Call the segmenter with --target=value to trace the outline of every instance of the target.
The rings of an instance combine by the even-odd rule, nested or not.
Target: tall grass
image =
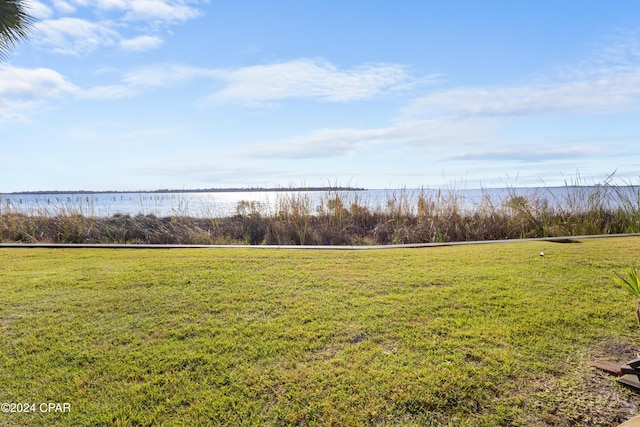
[[[116,214],[109,217],[96,217],[91,206],[54,208],[40,207],[26,214],[15,210],[9,205],[0,206],[0,241],[4,242],[197,244],[340,245],[395,244],[512,239],[524,238],[629,233],[640,233],[640,188],[629,183],[614,186],[610,177],[600,184],[585,186],[579,179],[566,183],[562,194],[542,189],[523,195],[515,188],[508,188],[506,195],[498,198],[483,190],[481,199],[471,204],[454,189],[436,191],[400,189],[389,194],[386,200],[365,200],[360,193],[337,189],[327,191],[318,204],[312,201],[306,192],[280,192],[273,203],[242,201],[238,203],[235,214],[221,218],[211,216],[189,217],[187,201],[181,201],[168,217]]]

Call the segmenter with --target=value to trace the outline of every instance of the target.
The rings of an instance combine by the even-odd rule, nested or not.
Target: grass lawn
[[[593,358],[622,362],[634,357],[640,333],[634,314],[635,301],[612,283],[613,274],[640,264],[640,237],[587,239],[574,244],[535,241],[431,248],[359,251],[216,249],[0,249],[0,402],[36,404],[28,413],[0,413],[0,426],[259,425],[415,425],[524,426],[615,425],[635,414],[640,398],[588,365]],[[70,412],[41,411],[40,403],[69,403]]]

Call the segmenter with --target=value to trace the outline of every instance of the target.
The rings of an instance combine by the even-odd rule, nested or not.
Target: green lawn
[[[462,425],[477,426],[614,425],[629,417],[639,397],[588,367],[593,356],[621,362],[629,355],[616,352],[633,347],[640,334],[634,313],[635,301],[612,283],[613,274],[640,263],[640,237],[585,239],[581,243],[521,242],[431,248],[354,251],[235,249],[0,249],[0,402],[36,403],[35,413],[0,413],[1,426],[256,425]],[[70,403],[71,412],[40,412],[39,403]]]

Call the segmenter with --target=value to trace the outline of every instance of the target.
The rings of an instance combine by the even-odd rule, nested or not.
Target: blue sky
[[[0,69],[0,192],[40,190],[136,190],[341,184],[371,188],[463,188],[556,185],[568,182],[597,183],[611,174],[619,181],[636,185],[640,174],[640,1],[437,1],[177,0],[30,0],[31,14],[39,19],[29,40],[18,47]]]

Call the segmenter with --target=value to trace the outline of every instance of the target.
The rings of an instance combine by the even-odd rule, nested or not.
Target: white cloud
[[[126,10],[129,8],[130,0],[98,0],[98,8],[102,10]]]
[[[324,129],[295,137],[247,147],[239,154],[256,157],[311,158],[344,156],[374,144],[401,144],[431,153],[433,160],[449,161],[458,160],[473,161],[477,160],[544,161],[551,159],[596,157],[610,152],[612,146],[621,146],[627,142],[619,138],[607,139],[610,135],[603,133],[592,141],[575,144],[550,137],[531,146],[532,141],[509,141],[500,131],[510,122],[543,117],[548,114],[559,115],[587,115],[637,111],[640,106],[640,68],[627,67],[605,69],[581,74],[581,79],[508,87],[462,87],[435,92],[416,100],[403,109],[394,124],[386,128],[370,129]],[[296,93],[280,90],[275,93]]]
[[[237,154],[251,157],[280,158],[322,158],[341,157],[353,154],[358,149],[380,144],[402,144],[428,151],[435,156],[444,156],[452,143],[457,144],[458,149],[465,147],[473,147],[487,143],[495,125],[494,121],[489,119],[480,119],[468,120],[462,127],[460,121],[444,118],[435,119],[399,122],[386,128],[368,129],[322,129],[287,139],[252,145],[238,151]]]
[[[356,149],[381,141],[390,136],[393,131],[392,129],[368,129],[364,130],[352,129],[320,129],[307,134],[288,139],[251,146],[241,150],[238,154],[245,155],[252,157],[303,158],[341,157],[352,154]]]
[[[594,53],[582,66],[573,71],[577,74],[594,69],[610,69],[614,67],[618,70],[632,68],[637,64],[640,57],[640,29],[630,29],[628,28],[619,30],[609,36],[605,42],[600,43],[595,46]]]
[[[602,70],[590,79],[566,81],[562,82],[515,87],[464,87],[432,93],[413,102],[403,112],[408,116],[425,116],[429,117],[440,116],[521,116],[542,115],[550,113],[593,113],[610,112],[615,109],[640,105],[640,67],[629,70]]]
[[[530,141],[509,141],[500,136],[499,129],[516,118],[512,117],[493,118],[489,117],[444,117],[432,119],[416,120],[412,122],[401,121],[385,129],[337,130],[326,130],[305,135],[283,141],[277,141],[248,148],[242,153],[250,156],[298,158],[336,157],[351,154],[358,149],[375,144],[403,145],[428,152],[432,161],[499,161],[536,162],[563,159],[595,158],[612,154],[628,143],[628,138],[611,138],[606,135],[577,145],[570,145],[563,141],[548,137],[542,143]]]
[[[180,3],[171,2],[159,0],[131,0],[128,5],[128,10],[124,18],[126,20],[137,20],[148,21],[156,23],[162,22],[167,23],[180,23],[197,17],[201,14],[197,9]]]
[[[48,47],[58,53],[72,55],[82,55],[90,53],[101,47],[110,46],[114,45],[119,38],[119,34],[110,28],[104,23],[96,23],[77,18],[63,18],[55,20],[48,20],[37,23],[36,27],[39,37],[36,38],[36,42]]]
[[[79,89],[69,82],[61,75],[54,70],[42,68],[34,69],[26,69],[8,66],[0,67],[0,122],[26,120],[30,113],[41,107],[47,99],[61,97],[66,95],[79,93]]]
[[[133,87],[164,87],[179,82],[201,77],[214,77],[217,71],[210,69],[170,64],[161,64],[155,66],[143,67],[131,72],[126,73],[123,77],[123,83],[128,86]]]
[[[71,4],[70,3],[63,0],[54,0],[53,5],[57,12],[64,15],[67,14],[72,14],[76,12],[76,7]]]
[[[144,67],[124,74],[121,79],[121,83],[110,85],[98,86],[85,90],[80,97],[96,99],[117,99],[130,97],[151,89],[167,87],[179,82],[186,81],[196,78],[203,77],[211,78],[215,71],[202,68],[177,65],[172,65],[163,64],[154,66]]]
[[[34,1],[34,13],[40,20],[35,26],[34,43],[57,53],[69,55],[87,55],[103,48],[119,46],[126,51],[143,51],[157,48],[164,43],[158,34],[161,29],[182,23],[200,16],[201,12],[186,1],[174,0],[53,0],[53,9],[37,0]],[[82,14],[82,18],[72,16]]]
[[[103,86],[97,86],[83,91],[79,94],[79,98],[111,100],[120,99],[135,96],[138,92],[133,88],[123,85],[105,85]]]
[[[540,145],[525,147],[521,146],[511,147],[494,147],[487,149],[452,155],[446,158],[446,160],[494,161],[510,161],[532,163],[552,160],[567,159],[575,160],[580,158],[591,157],[607,153],[606,147],[599,145],[587,145],[561,146],[545,144],[538,144]]]
[[[43,68],[31,69],[27,69],[8,66],[0,67],[0,97],[40,98],[47,97],[54,97],[70,93],[74,93],[78,91],[76,87],[70,83],[61,75],[54,70]]]
[[[120,46],[122,50],[130,52],[139,52],[151,50],[155,49],[162,45],[164,42],[161,38],[153,36],[140,36],[130,39],[120,40]]]
[[[30,112],[38,108],[38,104],[36,102],[11,99],[7,99],[0,97],[0,124],[7,123],[23,122],[28,121],[28,116],[27,112]]]
[[[325,102],[344,102],[366,100],[385,93],[409,88],[415,81],[402,66],[393,64],[366,65],[343,71],[328,62],[316,62],[306,59],[267,65],[250,66],[233,70],[184,66],[172,64],[162,64],[141,68],[124,74],[119,85],[110,86],[110,91],[92,90],[95,95],[102,93],[120,94],[126,96],[151,88],[165,87],[180,82],[201,78],[207,79],[224,87],[205,98],[204,104],[226,104],[256,107],[268,105],[269,103],[289,99],[313,99]]]
[[[292,61],[265,65],[252,66],[233,70],[220,70],[217,74],[217,78],[227,85],[207,98],[210,103],[231,104],[250,106],[262,106],[270,102],[286,99],[315,99],[332,102],[345,102],[369,99],[383,92],[393,90],[411,80],[406,67],[395,64],[368,64],[341,71],[334,65],[326,61],[316,61],[308,59],[300,59]]]
[[[36,0],[31,0],[27,5],[27,10],[30,15],[39,20],[48,19],[53,15],[52,9],[48,6],[41,2]]]

